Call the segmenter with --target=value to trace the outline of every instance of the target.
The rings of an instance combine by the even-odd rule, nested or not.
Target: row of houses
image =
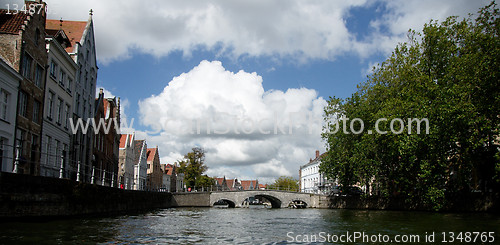
[[[260,184],[259,185],[258,180],[244,180],[238,181],[238,179],[226,179],[225,176],[221,178],[219,178],[215,177],[215,187],[217,191],[229,191],[250,190],[263,190],[267,188],[267,183],[266,185]]]
[[[46,3],[39,1],[24,1],[28,10],[33,4],[37,11],[19,11],[15,13],[0,8],[0,171],[51,177],[66,178],[78,181],[126,189],[175,191],[184,187],[182,174],[177,174],[174,165],[161,165],[158,147],[148,148],[145,140],[136,140],[134,134],[121,135],[117,127],[120,123],[120,97],[106,98],[102,88],[96,96],[96,85],[98,70],[92,9],[86,21],[53,20],[46,17]],[[103,127],[93,127],[101,123]]]
[[[96,147],[95,137],[80,130],[74,134],[71,130],[70,121],[87,120],[95,117],[104,105],[95,103],[95,93],[98,67],[96,61],[93,19],[90,13],[87,21],[67,21],[46,19],[45,3],[41,1],[25,1],[26,6],[37,5],[35,13],[21,11],[13,13],[5,9],[0,9],[0,78],[1,107],[0,134],[0,169],[3,171],[54,177],[61,176],[76,179],[78,163],[80,163],[80,178],[90,181],[92,168],[98,166],[95,157],[96,152],[103,152],[102,148]],[[112,108],[106,108],[119,111],[119,103],[115,100]]]
[[[134,134],[121,134],[119,144],[118,177],[119,185],[121,189],[144,190],[149,190],[173,192],[184,190],[184,174],[176,172],[176,165],[168,164],[160,164],[160,155],[158,145],[154,148],[148,148],[146,140],[137,140]]]

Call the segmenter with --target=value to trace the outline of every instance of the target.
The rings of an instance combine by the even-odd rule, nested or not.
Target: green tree
[[[387,196],[403,196],[409,201],[423,203],[439,209],[446,203],[447,197],[469,192],[471,188],[484,190],[499,189],[500,157],[499,153],[500,103],[500,86],[499,67],[500,49],[498,9],[494,2],[479,11],[476,20],[466,19],[460,21],[454,16],[441,23],[432,21],[424,26],[422,34],[412,31],[408,33],[408,42],[398,45],[390,57],[377,68],[365,83],[359,85],[357,92],[347,99],[330,98],[329,103],[325,110],[327,125],[322,135],[328,146],[328,150],[319,169],[329,178],[338,178],[343,185],[362,184],[375,184],[380,193]],[[409,128],[404,128],[404,133],[393,133],[389,130],[391,119],[428,118],[429,134],[415,134],[416,127],[411,127],[412,133],[408,132]],[[335,134],[336,123],[341,117],[363,119],[364,129],[362,134],[343,133],[341,129]],[[385,134],[376,133],[374,126],[378,118],[387,118],[378,125],[382,131],[389,131]],[[360,125],[355,125],[354,129],[359,129]]]
[[[203,148],[199,147],[194,147],[196,148],[192,148],[192,152],[190,152],[185,155],[183,160],[178,162],[180,167],[177,169],[179,173],[184,173],[184,182],[187,187],[193,187],[200,186],[199,183],[205,183],[206,179],[205,178],[201,178],[203,173],[209,168],[204,164],[205,158],[205,152]],[[205,182],[199,182],[203,180]]]
[[[276,179],[274,183],[269,186],[269,189],[282,190],[294,191],[298,191],[299,189],[299,187],[298,180],[295,179],[289,176],[282,176],[277,179]]]
[[[196,179],[195,187],[197,188],[201,188],[202,187],[206,189],[208,189],[211,187],[215,186],[215,179],[207,176],[208,175],[203,175]]]

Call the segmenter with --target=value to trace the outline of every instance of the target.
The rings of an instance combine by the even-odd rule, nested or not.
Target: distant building
[[[159,154],[158,147],[154,148],[148,148],[147,151],[147,186],[148,190],[158,190],[162,187],[163,175],[163,171],[161,170]]]
[[[15,130],[18,90],[19,83],[23,78],[0,56],[0,171],[7,172],[12,172],[14,168],[13,161],[14,152]]]
[[[176,192],[181,192],[185,191],[184,177],[185,176],[184,173],[177,173],[176,176],[176,184],[175,186]]]
[[[258,190],[259,188],[258,180],[241,180],[241,184],[242,190]]]
[[[34,14],[20,11],[15,14],[10,13],[5,9],[0,9],[0,56],[16,71],[22,76],[18,88],[17,107],[15,139],[14,145],[19,146],[20,160],[15,172],[34,175],[39,175],[40,167],[41,145],[42,117],[44,98],[45,78],[47,63],[47,54],[45,46],[45,22],[46,18],[45,7],[45,3],[40,1],[26,1],[25,5],[36,4],[42,4],[41,8],[36,10]],[[14,158],[15,151],[12,151],[12,158]]]
[[[74,61],[64,49],[71,47],[71,43],[63,29],[54,30],[46,29],[47,35],[45,40],[48,54],[49,71],[47,72],[45,88],[45,97],[42,132],[42,155],[40,163],[40,176],[59,177],[62,169],[63,177],[75,180],[77,173],[77,163],[69,160],[69,149],[72,135],[70,129],[69,120],[73,114],[73,98],[75,75],[78,67]]]
[[[136,190],[146,190],[147,170],[147,145],[145,140],[134,140],[134,176],[133,189]]]
[[[263,185],[265,184],[259,184],[258,186],[259,190],[266,190],[268,186],[267,184]]]
[[[310,160],[308,163],[300,167],[299,174],[300,181],[299,184],[301,192],[321,194],[328,194],[335,182],[328,179],[322,175],[319,171],[322,155],[320,155],[319,151],[316,151],[315,158]]]
[[[171,164],[161,164],[161,168],[163,172],[163,178],[161,191],[171,192],[175,192],[176,190],[176,175],[175,166]]]
[[[134,172],[135,146],[134,142],[135,134],[122,134],[120,138],[119,153],[119,162],[118,179],[119,187],[125,189],[133,189],[134,176]]]
[[[225,176],[221,178],[215,178],[216,182],[216,190],[219,191],[226,191],[230,189],[228,188]]]

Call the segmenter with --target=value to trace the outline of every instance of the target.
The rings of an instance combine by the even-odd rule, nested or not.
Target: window
[[[55,154],[55,158],[61,160],[59,159],[61,155],[61,151],[60,147],[61,147],[60,141],[56,140],[55,141],[56,145]],[[55,161],[56,165],[57,167],[58,165],[56,164],[61,162],[60,161]]]
[[[73,81],[72,79],[68,78],[67,89],[67,91],[71,92],[72,91],[72,87]]]
[[[1,91],[0,89],[0,119],[7,121],[8,121],[8,117],[9,103],[10,95],[7,91],[2,89]]]
[[[19,154],[22,155],[23,153],[24,145],[25,131],[21,129],[17,129],[16,136],[16,140],[15,147],[19,146]]]
[[[30,79],[32,79],[31,69],[32,67],[33,58],[26,53],[25,53],[23,57],[22,68],[22,75],[27,78]]]
[[[48,106],[47,111],[48,111],[47,116],[49,119],[50,120],[52,120],[53,114],[54,97],[55,96],[53,92],[49,92],[48,99],[48,104],[47,102]]]
[[[56,114],[57,112],[56,122],[60,125],[62,121],[62,115],[63,105],[63,101],[62,99],[58,99],[58,102],[56,106]]]
[[[27,115],[27,103],[28,98],[26,93],[22,91],[20,91],[19,98],[19,115],[26,117]]]
[[[57,79],[56,75],[57,71],[57,67],[58,65],[52,60],[50,64],[50,76],[55,79]]]
[[[52,138],[49,136],[47,136],[46,149],[47,149],[46,154],[46,165],[49,165],[50,163],[52,151],[51,153],[51,144]]]
[[[69,111],[70,113],[70,106],[67,104],[65,104],[65,112],[64,121],[64,125],[67,129],[68,125],[68,121],[70,116]]]
[[[80,94],[77,93],[76,100],[76,105],[75,110],[77,111],[75,111],[77,115],[79,115],[80,103]]]
[[[65,73],[61,68],[60,71],[59,84],[64,87],[65,87],[65,83],[66,75]]]
[[[42,87],[43,75],[43,70],[42,66],[41,66],[37,64],[35,72],[35,81],[34,81],[36,86],[41,87]]]
[[[39,101],[35,100],[34,99],[33,108],[33,122],[34,122],[38,124],[40,123],[40,113],[41,103]]]

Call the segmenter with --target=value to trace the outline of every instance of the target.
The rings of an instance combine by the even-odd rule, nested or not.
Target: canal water
[[[39,222],[16,222],[0,223],[0,244],[127,244],[131,243],[138,244],[283,244],[300,242],[319,243],[333,242],[339,244],[381,244],[392,241],[415,241],[417,235],[421,244],[434,235],[435,242],[441,242],[445,238],[449,243],[453,236],[454,242],[476,244],[483,242],[487,244],[500,244],[500,218],[498,214],[470,213],[461,214],[445,213],[385,211],[305,209],[273,209],[241,208],[231,209],[209,208],[170,208],[142,214],[102,218],[89,218]],[[363,237],[354,240],[358,235]],[[392,239],[385,242],[381,239]],[[471,241],[475,238],[476,242]]]

